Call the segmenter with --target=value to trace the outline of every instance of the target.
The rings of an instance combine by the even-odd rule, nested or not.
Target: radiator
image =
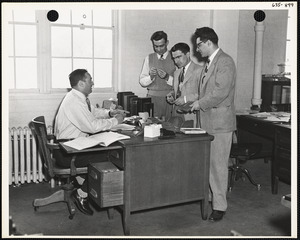
[[[20,127],[17,128],[13,127],[9,129],[10,134],[9,135],[9,185],[14,184],[16,185],[33,182],[36,183],[43,181],[44,177],[42,169],[42,163],[41,159],[35,139],[32,135],[31,129],[27,127],[22,128]],[[52,128],[50,125],[47,129],[48,133],[52,133]]]

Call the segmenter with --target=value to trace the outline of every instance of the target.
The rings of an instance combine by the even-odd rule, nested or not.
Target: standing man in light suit
[[[172,116],[178,116],[182,117],[184,121],[193,120],[193,126],[196,127],[196,114],[194,113],[179,114],[175,112],[179,107],[189,102],[193,102],[198,99],[198,93],[199,77],[201,73],[202,67],[190,60],[190,47],[185,43],[177,43],[171,48],[171,52],[175,65],[179,68],[174,72],[173,89],[167,96],[167,101],[171,104],[173,104]]]
[[[162,118],[163,116],[167,121],[171,116],[172,106],[166,102],[166,95],[171,91],[173,82],[173,75],[176,68],[173,61],[170,53],[167,47],[169,43],[167,34],[162,31],[156,31],[151,37],[154,53],[150,54],[145,58],[139,82],[141,86],[148,89],[147,97],[151,97],[151,100],[154,105],[154,117]]]
[[[228,162],[232,141],[233,132],[236,130],[236,118],[234,102],[236,79],[236,69],[235,64],[232,58],[218,47],[218,37],[214,30],[206,27],[196,29],[195,36],[197,47],[197,51],[204,57],[208,57],[208,61],[200,77],[199,92],[199,99],[192,104],[192,111],[196,110],[199,115],[200,121],[200,127],[204,129],[210,134],[214,136],[214,140],[211,142],[210,161],[210,195],[212,202],[212,213],[209,218],[210,221],[218,221],[222,219],[227,209],[227,201],[226,197],[228,186]]]

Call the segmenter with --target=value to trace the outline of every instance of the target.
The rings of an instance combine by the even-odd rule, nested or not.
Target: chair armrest
[[[47,140],[55,140],[56,138],[54,134],[47,134]]]
[[[47,143],[47,147],[51,150],[58,149],[60,149],[59,144],[53,143]]]

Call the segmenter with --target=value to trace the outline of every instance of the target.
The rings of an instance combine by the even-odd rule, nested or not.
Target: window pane
[[[21,89],[37,88],[37,62],[36,58],[17,58],[16,61],[16,88]]]
[[[15,28],[15,39],[16,43],[15,47],[16,51],[16,56],[36,56],[37,54],[36,30],[36,26],[35,26],[16,25]]]
[[[73,70],[78,69],[86,69],[91,75],[93,79],[93,66],[92,59],[74,59],[73,62]]]
[[[53,58],[52,61],[52,88],[70,88],[69,78],[68,77],[72,70],[71,63],[71,59],[61,59]]]
[[[100,26],[111,27],[112,25],[112,11],[110,10],[93,10],[93,25],[96,26]]]
[[[9,56],[13,56],[13,24],[8,24],[8,27],[5,29],[7,29],[6,34],[3,34],[2,36],[2,40],[5,45],[5,49],[6,49]]]
[[[71,11],[69,10],[55,10],[57,11],[59,15],[57,21],[53,22],[55,23],[66,24],[70,24],[71,22]]]
[[[95,59],[94,64],[94,78],[93,78],[95,86],[94,84],[95,89],[96,88],[107,88],[112,87],[112,60],[103,60]]]
[[[55,57],[62,57],[60,56],[67,57],[71,57],[71,28],[67,27],[53,27],[55,26],[51,27],[51,44],[52,56]]]
[[[35,16],[35,10],[25,9],[27,8],[21,8],[21,7],[17,9],[12,10],[14,11],[14,21],[29,22],[34,22],[36,21]]]
[[[98,58],[112,58],[112,30],[100,29],[94,29],[94,56]]]
[[[5,72],[5,77],[6,81],[5,82],[9,85],[7,86],[9,89],[13,89],[15,88],[14,71],[14,63],[13,58],[7,58],[6,62],[5,60],[5,66],[4,64],[3,69]]]
[[[84,28],[86,29],[73,28],[73,53],[74,57],[92,57],[92,29]]]
[[[81,25],[81,24],[88,25],[92,25],[91,16],[91,10],[73,10],[72,13],[72,24],[76,24]]]

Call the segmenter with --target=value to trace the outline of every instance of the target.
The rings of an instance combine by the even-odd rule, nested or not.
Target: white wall
[[[249,108],[251,105],[253,78],[254,56],[254,47],[255,35],[254,31],[255,21],[253,17],[255,10],[219,10],[215,11],[207,10],[122,10],[120,16],[120,41],[119,45],[120,49],[119,59],[120,65],[118,76],[120,80],[118,91],[124,91],[129,90],[134,92],[139,96],[145,96],[146,90],[140,86],[138,82],[140,73],[145,56],[153,51],[150,39],[153,32],[162,30],[169,34],[169,49],[178,42],[187,42],[193,50],[192,45],[191,38],[196,28],[206,26],[213,27],[216,31],[220,39],[219,44],[222,49],[233,57],[237,66],[237,78],[236,101],[237,109]],[[39,115],[44,115],[48,125],[52,124],[57,109],[65,93],[53,94],[9,95],[9,127],[27,126],[32,118]],[[264,36],[263,73],[276,73],[277,69],[277,64],[284,61],[285,57],[286,25],[287,11],[271,11],[265,11],[267,16],[265,20],[266,30]],[[92,93],[90,98],[93,104],[99,103],[101,105],[102,101],[111,97],[116,97],[116,94]]]

